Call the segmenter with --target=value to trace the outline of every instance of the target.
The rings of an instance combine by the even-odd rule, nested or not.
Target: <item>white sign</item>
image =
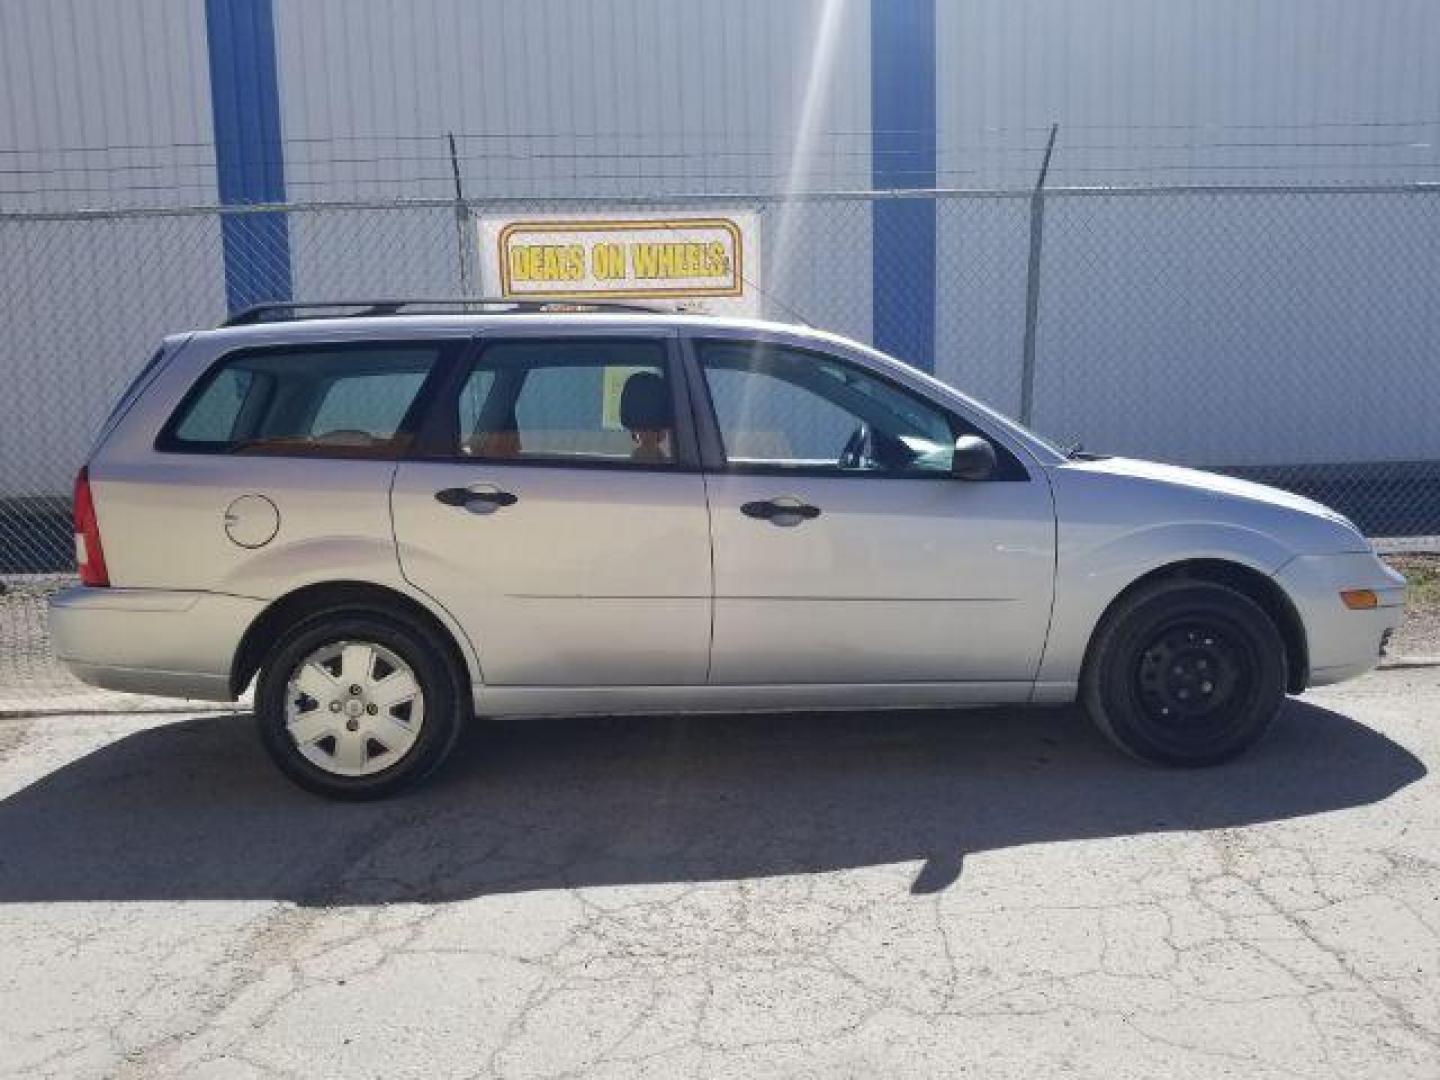
[[[568,301],[601,300],[665,301],[679,309],[758,316],[761,311],[758,217],[753,211],[687,216],[633,215],[514,218],[479,217],[482,293],[516,299]]]

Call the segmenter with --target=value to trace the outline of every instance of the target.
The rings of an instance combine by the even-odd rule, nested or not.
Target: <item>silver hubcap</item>
[[[314,765],[333,775],[355,777],[371,775],[397,764],[414,746],[424,721],[424,696],[412,668],[391,651],[375,643],[342,641],[326,645],[308,655],[297,667],[287,685],[286,721],[288,733],[301,754]]]

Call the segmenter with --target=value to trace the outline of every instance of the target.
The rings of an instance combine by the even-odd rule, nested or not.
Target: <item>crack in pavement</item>
[[[0,854],[0,1075],[160,1077],[229,1072],[275,1078],[368,1075],[562,1080],[578,1076],[949,1075],[1137,1074],[1429,1078],[1440,1070],[1440,784],[1398,756],[1440,761],[1440,678],[1389,672],[1389,698],[1371,681],[1323,698],[1391,739],[1406,782],[1330,808],[1229,822],[1197,792],[1188,774],[1153,775],[1094,756],[1074,736],[1062,741],[1081,772],[1049,810],[1083,817],[1087,799],[1124,798],[1093,779],[1156,787],[1129,829],[1075,830],[986,823],[1004,807],[968,799],[963,784],[933,777],[931,761],[952,745],[1000,749],[1001,786],[1054,783],[1052,773],[1031,774],[1029,736],[983,726],[973,742],[891,718],[856,722],[856,756],[807,761],[817,727],[767,745],[763,728],[739,728],[749,779],[696,724],[670,729],[616,730],[612,757],[574,755],[551,783],[572,782],[575,818],[539,815],[552,794],[523,791],[482,811],[456,795],[482,790],[459,780],[440,794],[361,813],[283,801],[266,828],[316,830],[314,847],[255,838],[294,862],[271,866],[238,849],[212,851],[267,877],[231,894],[80,895],[64,903],[32,886],[55,862]],[[168,763],[100,751],[44,798],[46,779],[0,803],[0,820],[39,826],[83,800],[68,829],[45,832],[64,858],[102,859],[85,838],[126,785],[156,786],[182,816],[175,841],[191,852],[182,814],[191,789],[159,782],[166,768],[202,769],[206,742]],[[909,804],[942,816],[950,805],[969,808],[968,834],[1015,837],[965,851],[960,879],[938,890],[915,889],[958,832],[893,813]],[[48,737],[41,728],[0,724],[0,779]],[[880,756],[887,786],[905,780],[923,794],[908,803],[853,772]],[[789,770],[792,784],[829,799],[804,817],[777,780]],[[238,806],[286,796],[253,784],[212,796]],[[852,859],[834,856],[840,828],[871,830]],[[188,882],[185,867],[139,849],[126,856]],[[704,784],[736,786],[747,802],[709,800]],[[516,768],[516,739],[503,733],[496,768]],[[613,798],[592,777],[619,769],[627,785]],[[1351,746],[1330,727],[1338,763],[1354,768]],[[793,852],[826,851],[809,865]],[[1174,827],[1189,816],[1214,827]]]

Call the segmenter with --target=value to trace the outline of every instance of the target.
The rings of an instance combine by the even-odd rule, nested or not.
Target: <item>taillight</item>
[[[76,557],[80,580],[83,585],[93,587],[107,587],[109,583],[96,513],[88,476],[88,469],[83,466],[76,477],[73,504]]]

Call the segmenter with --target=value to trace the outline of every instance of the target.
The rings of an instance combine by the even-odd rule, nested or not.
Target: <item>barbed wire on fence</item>
[[[904,178],[912,148],[885,143],[927,137],[933,144],[934,165],[913,172],[917,186],[1003,186],[1024,183],[1038,165],[1050,125],[967,126],[937,140],[934,132],[891,128],[832,128],[815,132],[801,161],[789,133],[619,126],[536,131],[462,130],[450,133],[390,131],[318,136],[286,135],[265,148],[215,138],[158,143],[58,143],[0,147],[0,206],[11,210],[164,204],[183,192],[201,202],[215,195],[217,157],[243,151],[250,167],[281,169],[290,197],[431,195],[447,192],[457,162],[470,188],[504,191],[517,197],[600,196],[641,189],[658,198],[738,188],[778,196],[797,186],[815,190],[838,187],[860,195],[882,163],[891,177]],[[1307,122],[1227,124],[1075,124],[1067,127],[1056,169],[1058,178],[1071,185],[1141,182],[1170,185],[1240,181],[1347,184],[1377,180],[1440,179],[1440,117],[1389,118],[1335,117]]]

